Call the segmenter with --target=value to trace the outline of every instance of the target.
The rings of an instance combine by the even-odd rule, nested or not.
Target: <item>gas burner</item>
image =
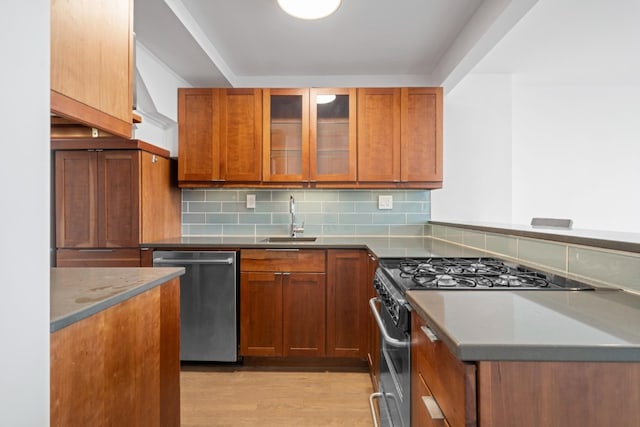
[[[447,274],[442,274],[424,273],[412,276],[412,280],[422,288],[454,288],[475,287],[477,283],[473,280],[465,277],[455,276]]]
[[[504,274],[495,279],[495,286],[512,287],[541,288],[549,286],[549,283],[544,279],[540,277],[536,276],[532,274]]]

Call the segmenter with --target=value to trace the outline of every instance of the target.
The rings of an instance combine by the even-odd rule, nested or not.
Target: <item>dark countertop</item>
[[[67,326],[144,292],[169,280],[184,274],[184,268],[168,268],[52,268],[50,274],[50,332],[54,332]]]
[[[454,222],[430,221],[428,224],[446,226],[495,233],[542,239],[580,245],[631,252],[640,253],[640,233],[632,233],[609,231],[536,227],[528,225],[522,225],[476,222]]]
[[[465,361],[498,360],[578,361],[597,361],[640,362],[640,297],[621,291],[609,290],[587,291],[409,291],[406,296],[411,305],[433,331],[458,358]]]
[[[266,249],[273,248],[337,249],[370,249],[377,257],[420,257],[443,256],[480,256],[484,252],[470,249],[425,237],[382,237],[336,236],[328,237],[318,236],[316,242],[271,243],[265,242],[266,236],[250,237],[234,236],[230,237],[213,236],[209,237],[180,237],[141,244],[142,248],[190,250],[210,250],[258,248]]]

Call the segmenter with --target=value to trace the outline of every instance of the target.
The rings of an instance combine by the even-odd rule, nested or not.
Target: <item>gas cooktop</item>
[[[419,259],[397,258],[384,258],[380,260],[379,268],[403,293],[408,290],[431,289],[462,289],[507,290],[590,290],[595,288],[588,285],[556,275],[541,272],[494,258],[482,258],[427,258]]]

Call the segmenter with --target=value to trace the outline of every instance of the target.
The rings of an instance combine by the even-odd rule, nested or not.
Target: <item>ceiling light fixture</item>
[[[316,98],[316,103],[319,104],[325,104],[333,102],[336,98],[336,94],[318,94]]]
[[[323,18],[330,15],[336,11],[341,4],[341,0],[278,0],[279,6],[287,13],[292,16],[302,19],[310,20]]]

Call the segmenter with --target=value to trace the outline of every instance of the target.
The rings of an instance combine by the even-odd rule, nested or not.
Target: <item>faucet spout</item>
[[[292,193],[290,196],[289,210],[291,215],[290,230],[290,237],[297,237],[297,233],[304,233],[304,223],[301,225],[296,224],[295,219],[295,200]]]

